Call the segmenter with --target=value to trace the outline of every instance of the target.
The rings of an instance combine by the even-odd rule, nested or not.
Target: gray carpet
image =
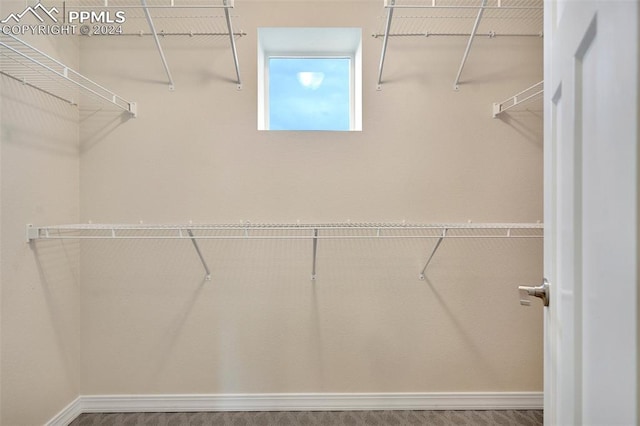
[[[220,425],[239,426],[309,426],[313,425],[328,426],[338,425],[359,426],[384,426],[423,425],[446,426],[452,425],[461,426],[465,425],[474,426],[493,425],[516,426],[538,426],[543,424],[543,412],[539,410],[462,411],[442,410],[444,411],[357,411],[335,412],[229,412],[165,413],[112,413],[82,414],[72,422],[69,426],[135,426],[139,425],[156,426],[216,426]]]

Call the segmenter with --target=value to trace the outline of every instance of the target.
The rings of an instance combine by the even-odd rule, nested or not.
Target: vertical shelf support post
[[[387,5],[388,9],[387,19],[386,23],[380,62],[379,67],[378,79],[377,90],[381,90],[382,82],[382,76],[384,64],[388,41],[393,15],[394,10],[395,0],[389,0]]]
[[[230,16],[229,8],[233,6],[233,0],[224,0],[224,9],[227,26],[229,34],[231,47],[233,56],[237,80],[237,89],[240,90],[242,89],[242,83],[240,75],[238,58],[232,24]]]
[[[312,265],[312,269],[311,280],[314,281],[316,280],[316,263],[317,253],[318,233],[318,229],[314,229],[313,238],[313,252]]]
[[[169,82],[169,90],[173,91],[175,87],[174,85],[174,81],[172,76],[163,50],[152,18],[147,6],[146,0],[140,0],[148,23],[151,31],[153,35],[155,43],[159,52],[163,66],[167,75]]]
[[[428,259],[419,276],[420,281],[421,280],[425,280],[425,274],[426,270],[433,258],[435,254],[443,240],[446,236],[447,228],[444,228],[442,234],[439,238],[434,247]]]
[[[211,281],[211,273],[209,268],[202,254],[198,244],[193,233],[191,229],[187,229],[188,234],[200,259],[201,263],[202,263],[206,273],[205,278],[205,280],[210,281]]]
[[[470,52],[471,46],[474,39],[485,8],[488,0],[483,0],[480,7],[471,33],[463,56],[456,78],[454,84],[454,90],[458,90],[459,81],[465,64],[467,59]]]

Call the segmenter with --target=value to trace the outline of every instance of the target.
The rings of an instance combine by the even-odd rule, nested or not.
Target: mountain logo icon
[[[58,13],[58,9],[54,7],[48,9],[39,2],[36,6],[27,6],[20,14],[12,13],[6,18],[0,22],[1,24],[6,24],[12,21],[18,24],[22,18],[26,15],[31,14],[42,23],[46,22],[45,21],[44,17],[47,17],[57,24],[57,18],[53,15]]]

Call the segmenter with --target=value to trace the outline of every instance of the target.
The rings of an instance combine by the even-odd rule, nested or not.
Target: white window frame
[[[258,130],[269,130],[269,86],[268,81],[269,69],[269,58],[349,58],[351,75],[350,88],[350,131],[362,131],[362,53],[361,28],[317,28],[313,27],[297,28],[285,27],[287,28],[258,28],[258,56],[257,60],[258,90]]]

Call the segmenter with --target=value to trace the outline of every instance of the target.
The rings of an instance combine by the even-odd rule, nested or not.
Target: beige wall
[[[244,88],[237,92],[228,40],[162,39],[177,88],[171,93],[152,39],[143,37],[82,39],[81,70],[139,105],[139,118],[124,121],[119,113],[103,111],[88,114],[81,124],[81,220],[97,222],[196,223],[388,221],[429,222],[533,222],[542,219],[542,117],[540,111],[516,112],[503,119],[491,119],[491,104],[542,79],[542,39],[515,38],[477,39],[464,72],[459,93],[451,89],[466,42],[464,38],[392,39],[387,59],[384,90],[375,91],[381,40],[369,36],[377,30],[382,8],[378,2],[283,2],[244,2],[236,6],[240,28],[248,34],[237,42]],[[203,252],[213,272],[213,282],[202,282],[203,271],[190,242],[93,241],[81,244],[83,366],[81,394],[309,392],[541,391],[542,387],[542,321],[539,306],[525,310],[518,303],[517,284],[539,282],[542,270],[542,240],[487,240],[445,241],[423,281],[416,279],[435,241],[320,241],[317,282],[310,282],[311,245],[308,241],[253,241],[202,242]],[[350,133],[258,132],[256,116],[256,33],[259,26],[346,26],[363,28],[364,131]]]
[[[277,3],[277,13],[271,13],[269,4],[245,2],[235,8],[246,36],[237,41],[244,89],[237,92],[228,40],[162,39],[176,84],[176,92],[169,92],[160,59],[151,38],[93,38],[82,41],[82,70],[139,103],[140,118],[121,125],[116,118],[82,122],[83,141],[82,174],[82,217],[99,221],[230,221],[249,220],[257,222],[372,220],[399,221],[533,221],[542,219],[541,142],[542,119],[534,113],[513,114],[508,122],[490,119],[492,104],[542,79],[542,40],[515,38],[477,39],[462,79],[462,89],[456,93],[451,88],[466,42],[465,38],[393,39],[387,59],[383,91],[375,91],[381,40],[368,36],[376,30],[382,8],[376,2],[358,3]],[[294,25],[363,27],[364,132],[347,133],[257,132],[256,110],[256,27]],[[168,200],[180,208],[165,208]]]
[[[147,37],[33,40],[55,56],[80,67],[85,74],[139,104],[140,116],[132,120],[119,112],[87,102],[80,111],[2,76],[2,135],[0,155],[2,317],[1,424],[40,424],[81,394],[343,392],[532,391],[542,390],[542,324],[540,307],[520,308],[515,285],[539,282],[542,270],[542,242],[538,240],[445,240],[422,282],[417,278],[435,240],[321,241],[318,248],[318,280],[312,284],[310,241],[210,241],[200,243],[213,273],[213,282],[203,282],[203,269],[189,241],[140,241],[38,242],[33,248],[24,243],[24,225],[86,222],[201,222],[400,222],[533,222],[542,218],[542,122],[540,110],[515,112],[496,120],[490,118],[492,104],[542,79],[542,39],[477,39],[457,93],[451,87],[466,42],[464,38],[392,39],[387,58],[383,91],[375,91],[381,40],[368,36],[377,30],[383,7],[377,2],[240,2],[234,9],[247,36],[237,41],[244,88],[237,92],[227,39],[162,39],[177,88],[170,93],[154,43]],[[363,28],[363,132],[348,133],[256,131],[256,33],[259,26],[346,26]]]
[[[25,241],[25,227],[27,223],[66,223],[79,221],[79,188],[78,109],[2,75],[0,81],[1,98],[0,197],[0,268],[2,300],[1,313],[1,425],[32,425],[43,424],[78,396],[80,367],[80,333],[78,244],[53,241],[30,246]],[[28,41],[72,66],[78,66],[78,46],[76,40],[65,38],[36,38]],[[24,1],[8,2],[3,1],[0,15],[24,9]]]

